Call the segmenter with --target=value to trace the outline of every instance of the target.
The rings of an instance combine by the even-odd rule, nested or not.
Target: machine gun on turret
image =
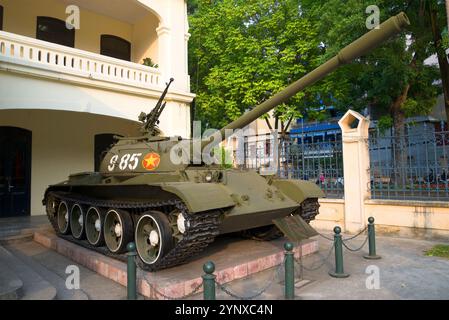
[[[165,97],[171,84],[175,80],[171,77],[169,83],[167,83],[164,91],[158,101],[155,107],[147,115],[144,111],[139,115],[139,119],[143,124],[141,130],[145,133],[150,134],[148,135],[155,136],[160,135],[160,131],[158,127],[160,117],[167,103],[163,101]]]

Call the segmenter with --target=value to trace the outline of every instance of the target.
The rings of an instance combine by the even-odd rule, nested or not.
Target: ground
[[[377,253],[383,257],[379,260],[367,260],[362,257],[366,254],[365,249],[355,253],[344,250],[344,271],[350,274],[349,278],[339,279],[330,277],[327,272],[334,268],[333,254],[327,263],[321,268],[312,272],[303,270],[303,279],[311,281],[302,287],[296,289],[296,298],[305,300],[316,299],[408,299],[449,299],[449,259],[425,256],[424,252],[440,242],[390,237],[377,235]],[[250,278],[233,282],[228,287],[235,292],[241,295],[248,295],[256,293],[273,276],[273,270],[268,270]],[[303,264],[307,267],[318,266],[329,250],[331,243],[319,236],[320,253],[303,259]],[[366,279],[371,275],[366,273],[367,267],[372,265],[377,266],[379,270],[380,289],[366,289]],[[259,299],[282,299],[284,287],[276,281]],[[355,248],[365,240],[361,237],[350,242],[351,247]],[[228,298],[224,292],[217,292],[217,299]]]
[[[367,260],[362,257],[366,254],[367,244],[361,251],[353,252],[344,249],[344,270],[351,275],[343,279],[332,278],[328,274],[334,267],[334,258],[330,240],[317,236],[320,248],[319,253],[302,258],[302,265],[306,268],[319,266],[325,257],[329,257],[325,264],[316,271],[300,270],[299,264],[295,264],[295,271],[297,280],[296,299],[449,299],[449,259],[425,255],[426,251],[438,244],[449,244],[448,240],[433,241],[377,235],[377,253],[383,257],[379,260]],[[80,290],[66,290],[65,283],[67,265],[76,264],[63,256],[30,240],[24,242],[20,241],[2,245],[13,255],[11,264],[24,266],[18,271],[24,273],[27,268],[36,275],[24,282],[25,298],[78,299],[126,299],[126,288],[85,268],[80,265]],[[283,266],[266,270],[246,278],[228,283],[225,287],[239,297],[250,297],[269,286],[257,299],[283,299]],[[352,249],[360,246],[365,239],[365,234],[347,243]],[[379,272],[379,289],[368,289],[366,285],[375,285],[373,270]],[[217,299],[235,299],[222,290],[217,288]],[[215,246],[222,246],[222,242],[229,242],[229,238],[217,239]],[[202,299],[202,294],[198,294],[188,299]],[[351,235],[342,235],[345,239]],[[329,237],[331,233],[323,233]]]

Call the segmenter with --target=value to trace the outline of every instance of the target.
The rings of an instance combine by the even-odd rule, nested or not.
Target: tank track
[[[129,211],[134,224],[137,216],[148,210],[152,210],[157,209],[163,211],[168,211],[162,209],[175,207],[182,212],[186,220],[188,227],[181,240],[176,243],[175,247],[157,262],[151,265],[146,264],[138,258],[137,261],[140,268],[149,271],[154,271],[170,267],[184,263],[193,256],[204,250],[215,238],[219,233],[219,228],[221,211],[216,210],[197,214],[189,214],[187,209],[183,203],[177,199],[172,199],[164,201],[142,202],[138,202],[94,199],[67,192],[49,192],[48,197],[54,197],[59,201],[66,201],[70,203],[76,202],[83,205],[92,206],[108,209],[123,209]],[[76,240],[70,235],[64,235],[59,232],[54,212],[47,205],[47,216],[57,235],[64,239],[105,255],[122,261],[126,260],[126,254],[115,254],[110,252],[106,246],[102,247],[95,247],[88,243],[87,240]]]
[[[301,203],[300,211],[299,213],[302,219],[308,223],[315,219],[316,215],[320,214],[319,213],[319,209],[320,205],[317,198],[311,198],[307,199]]]

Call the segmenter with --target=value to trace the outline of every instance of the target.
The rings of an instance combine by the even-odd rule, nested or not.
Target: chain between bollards
[[[203,265],[203,271],[206,273],[202,276],[203,282],[203,299],[206,300],[216,300],[216,292],[215,281],[216,277],[213,273],[215,270],[215,266],[213,262],[209,261]]]
[[[335,258],[335,272],[332,271],[328,273],[330,276],[338,278],[345,278],[349,276],[350,275],[344,272],[343,260],[342,239],[341,232],[341,228],[337,226],[335,227],[334,228],[334,236]]]
[[[369,254],[364,256],[364,258],[369,259],[380,259],[381,257],[376,254],[375,234],[375,230],[374,219],[373,217],[369,217],[368,220],[369,224],[368,225],[368,232],[369,250]]]
[[[294,254],[293,249],[294,247],[292,243],[288,242],[287,241],[284,245],[285,253],[285,299],[291,300],[294,299],[295,292],[294,277]]]
[[[127,246],[127,299],[130,300],[137,300],[136,275],[136,266],[135,257],[137,256],[136,247],[134,242],[130,242]]]

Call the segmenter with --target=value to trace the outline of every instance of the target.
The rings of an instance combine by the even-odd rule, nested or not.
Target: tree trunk
[[[402,109],[402,106],[407,98],[410,87],[408,83],[399,97],[395,100],[390,109],[390,112],[393,119],[393,130],[394,128],[392,143],[392,157],[391,162],[393,170],[391,174],[391,181],[396,187],[403,188],[407,183],[407,176],[406,172],[407,164],[406,137],[405,139],[405,115]]]
[[[448,33],[449,31],[449,0],[446,0],[446,9],[447,21]]]
[[[437,14],[437,10],[430,10],[430,16],[432,32],[434,40],[434,45],[437,52],[439,67],[441,75],[443,89],[444,101],[446,113],[446,122],[449,122],[449,64],[443,48],[442,50],[442,42],[441,31],[438,25]]]

